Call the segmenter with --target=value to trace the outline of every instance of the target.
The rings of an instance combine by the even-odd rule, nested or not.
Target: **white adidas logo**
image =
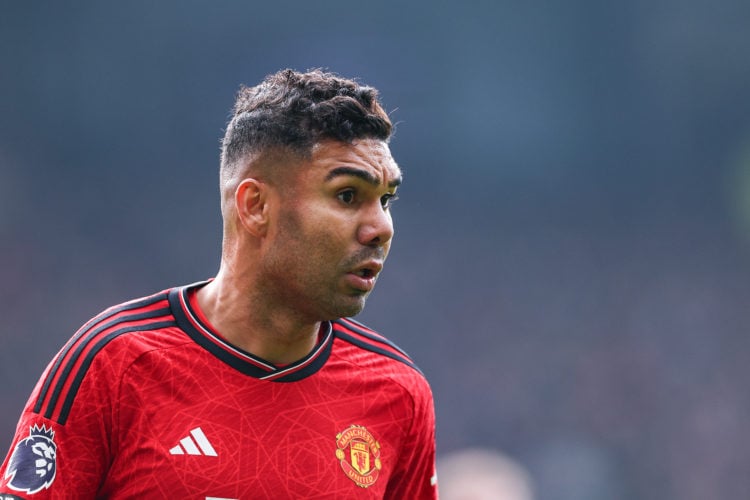
[[[218,455],[199,426],[198,427],[190,431],[190,435],[180,440],[180,444],[170,449],[170,454],[175,455],[185,455],[183,454],[194,455],[216,456]]]

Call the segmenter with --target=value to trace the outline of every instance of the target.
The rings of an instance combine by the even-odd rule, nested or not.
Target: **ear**
[[[235,191],[235,204],[239,220],[244,228],[250,233],[259,237],[265,235],[268,227],[268,217],[269,213],[268,200],[268,186],[260,180],[253,178],[247,178],[240,182]]]

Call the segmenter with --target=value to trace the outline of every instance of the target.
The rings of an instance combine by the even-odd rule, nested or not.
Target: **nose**
[[[370,208],[369,208],[358,228],[358,232],[357,236],[360,244],[367,246],[387,246],[390,242],[394,234],[392,218],[389,210],[385,209],[378,203]]]

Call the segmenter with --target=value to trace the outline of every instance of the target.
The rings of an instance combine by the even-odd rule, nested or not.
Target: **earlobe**
[[[247,231],[256,236],[263,236],[267,229],[268,222],[267,191],[267,187],[262,181],[252,178],[247,178],[240,182],[235,192],[235,203],[238,217],[241,224]]]

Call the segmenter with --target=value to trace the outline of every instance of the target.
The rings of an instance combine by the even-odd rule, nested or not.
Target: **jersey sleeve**
[[[402,458],[389,483],[385,498],[399,498],[421,500],[438,499],[437,479],[435,463],[436,457],[434,404],[431,391],[426,381],[421,379],[420,389],[414,398],[414,414],[409,432],[405,441]]]
[[[113,395],[112,378],[105,359],[96,359],[84,371],[79,364],[58,362],[64,356],[62,351],[48,367],[35,388],[22,413],[9,451],[0,469],[0,500],[15,498],[43,499],[54,498],[94,498],[110,461],[110,439],[112,427],[112,401]]]

